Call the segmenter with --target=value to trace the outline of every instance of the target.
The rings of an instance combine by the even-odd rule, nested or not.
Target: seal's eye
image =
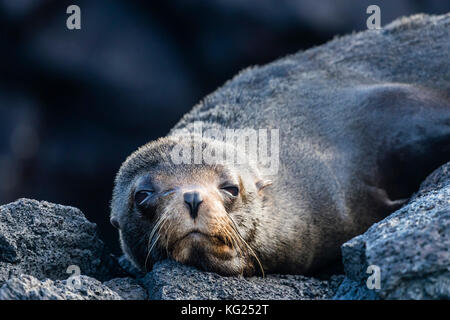
[[[154,191],[148,190],[144,190],[136,192],[135,196],[135,200],[136,204],[140,206],[145,204],[145,203],[152,194],[153,196]]]
[[[239,188],[235,186],[224,186],[226,187],[222,187],[221,189],[230,194],[234,197],[237,197],[239,193]]]

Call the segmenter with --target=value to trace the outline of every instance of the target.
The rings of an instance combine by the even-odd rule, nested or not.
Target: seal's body
[[[340,39],[260,68],[246,70],[206,99],[182,119],[168,136],[145,146],[129,157],[118,173],[113,197],[111,221],[120,231],[123,250],[139,268],[149,268],[156,260],[168,258],[227,275],[240,274],[251,275],[261,271],[283,273],[310,273],[337,258],[342,243],[363,232],[372,224],[399,208],[433,169],[450,160],[450,15],[437,17],[418,16],[392,23],[380,31],[368,31]],[[175,163],[169,156],[179,144],[195,149],[190,140],[183,139],[178,130],[185,129],[194,132],[194,125],[199,122],[207,129],[222,131],[235,128],[279,129],[279,167],[277,173],[264,177],[258,162],[250,159],[244,164],[223,163]],[[202,144],[222,146],[223,142],[205,139]],[[235,146],[229,146],[239,155],[245,151]]]

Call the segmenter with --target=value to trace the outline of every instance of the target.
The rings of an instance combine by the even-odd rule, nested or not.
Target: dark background
[[[123,160],[140,145],[167,133],[180,117],[202,98],[247,66],[266,63],[290,53],[324,43],[335,36],[366,29],[366,8],[371,4],[380,5],[382,26],[400,16],[421,12],[438,14],[450,11],[450,0],[388,0],[384,1],[346,0],[177,0],[155,1],[109,0],[0,0],[1,59],[0,64],[0,205],[24,197],[79,207],[91,221],[98,223],[102,235],[117,252],[117,234],[109,224],[109,207],[114,177]],[[81,7],[83,29],[72,32],[66,28],[66,8],[73,3]]]

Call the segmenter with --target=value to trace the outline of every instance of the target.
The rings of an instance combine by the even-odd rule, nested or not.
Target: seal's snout
[[[195,192],[186,192],[184,195],[184,200],[185,202],[188,206],[190,211],[190,215],[194,220],[196,219],[198,215],[198,211],[199,207],[203,201],[203,197],[202,196],[198,191],[193,191]]]

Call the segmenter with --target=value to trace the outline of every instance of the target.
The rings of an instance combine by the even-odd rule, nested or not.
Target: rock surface
[[[61,281],[59,280],[55,281],[49,280],[41,281],[32,276],[26,275],[22,275],[8,280],[0,289],[0,300],[122,300],[121,296],[97,280],[86,276],[75,277],[70,279]]]
[[[120,273],[120,269],[117,263],[98,236],[96,225],[88,221],[78,209],[34,200],[21,199],[13,203],[0,207],[0,285],[5,281],[15,276],[26,274],[41,280],[49,279],[54,280],[63,280],[71,276],[67,272],[68,266],[78,266],[82,275],[91,276],[101,281],[110,280]]]
[[[384,220],[374,225],[364,234],[355,238],[343,245],[342,249],[344,262],[347,278],[339,289],[335,299],[450,299],[450,163],[447,163],[432,174],[424,181],[419,192],[412,197],[408,204]],[[370,275],[366,273],[368,266],[379,266],[381,274],[380,290],[371,291],[367,289],[366,281]]]
[[[178,264],[172,261],[164,261],[155,265],[153,271],[140,281],[147,288],[150,299],[155,300],[315,300],[332,298],[342,280],[341,276],[334,276],[328,281],[315,279],[297,275],[270,275],[265,278],[255,278],[222,277],[213,273],[202,272],[190,267]]]
[[[136,280],[132,278],[119,278],[108,281],[103,284],[108,287],[115,292],[120,295],[123,300],[147,300],[147,294],[144,288],[142,288]]]

